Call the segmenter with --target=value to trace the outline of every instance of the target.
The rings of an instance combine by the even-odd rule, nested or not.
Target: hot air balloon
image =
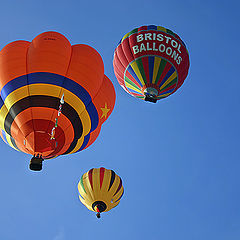
[[[94,168],[90,170],[86,173],[82,175],[81,179],[78,184],[79,198],[82,203],[90,210],[96,212],[97,217],[100,218],[100,212],[106,212],[118,205],[122,196],[124,191],[121,178],[112,170],[106,169],[102,167],[100,168]]]
[[[189,55],[185,45],[178,35],[170,30],[160,26],[150,25],[137,28],[126,34],[120,41],[114,53],[114,61],[113,59],[114,72],[119,83],[126,92],[137,98],[156,103],[160,99],[167,97],[176,91],[183,83],[188,74],[189,64]]]
[[[115,91],[111,82],[104,73],[104,67],[102,59],[98,52],[91,47],[83,44],[71,45],[69,41],[61,34],[56,32],[45,32],[35,37],[32,42],[24,41],[16,41],[9,44],[2,49],[0,54],[0,134],[3,140],[16,150],[33,155],[30,165],[30,169],[35,170],[42,170],[42,160],[53,158],[61,155],[75,153],[87,148],[95,141],[100,132],[101,126],[109,116],[114,108],[115,100]]]

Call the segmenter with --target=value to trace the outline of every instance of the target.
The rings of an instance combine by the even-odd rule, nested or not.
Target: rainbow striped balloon
[[[188,73],[189,67],[189,55],[185,45],[178,35],[174,33],[170,30],[160,26],[150,25],[137,28],[126,34],[120,41],[114,53],[114,59],[113,61],[114,71],[118,81],[125,91],[137,98],[143,99],[151,102],[155,102],[172,94],[182,85]]]

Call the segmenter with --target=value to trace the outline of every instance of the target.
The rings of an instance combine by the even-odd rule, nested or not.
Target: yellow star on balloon
[[[107,115],[110,110],[107,106],[107,103],[105,103],[105,107],[100,109],[102,110],[102,114],[101,118],[105,117],[106,120],[107,116]]]

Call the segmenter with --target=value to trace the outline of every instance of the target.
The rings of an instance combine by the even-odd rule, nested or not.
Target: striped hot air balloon
[[[121,178],[112,170],[106,169],[102,167],[100,168],[94,168],[90,170],[82,176],[78,184],[79,198],[80,200],[89,210],[97,212],[97,217],[100,218],[100,212],[106,212],[118,205],[122,196],[124,191]]]
[[[188,74],[189,66],[189,55],[185,45],[178,35],[170,30],[160,26],[150,25],[137,28],[126,34],[120,41],[114,53],[114,59],[113,61],[114,71],[119,83],[124,89],[128,93],[137,98],[143,99],[147,101],[154,102],[160,99],[167,97],[176,91],[183,83]]]
[[[42,159],[49,159],[61,155],[75,153],[87,148],[95,141],[99,134],[102,124],[109,116],[114,108],[115,100],[115,91],[111,82],[104,74],[104,67],[102,59],[98,52],[91,47],[83,44],[71,45],[69,41],[61,34],[56,32],[46,32],[37,36],[32,42],[24,41],[16,41],[9,44],[2,49],[0,55],[0,134],[4,141],[9,144],[12,148],[33,155],[31,168],[35,170],[41,170]]]

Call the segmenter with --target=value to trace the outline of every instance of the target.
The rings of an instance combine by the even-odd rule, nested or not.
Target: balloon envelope
[[[160,26],[150,25],[137,28],[126,34],[120,41],[114,53],[114,59],[113,61],[114,71],[119,83],[124,89],[128,93],[137,98],[143,99],[148,101],[155,102],[172,94],[182,85],[188,73],[189,65],[189,56],[185,45],[178,35],[170,30]]]
[[[89,210],[97,212],[106,212],[110,210],[114,207],[118,205],[122,196],[124,191],[121,178],[112,170],[106,169],[102,167],[100,168],[94,168],[90,170],[86,173],[82,175],[81,179],[78,184],[79,197],[81,202],[86,206]]]

